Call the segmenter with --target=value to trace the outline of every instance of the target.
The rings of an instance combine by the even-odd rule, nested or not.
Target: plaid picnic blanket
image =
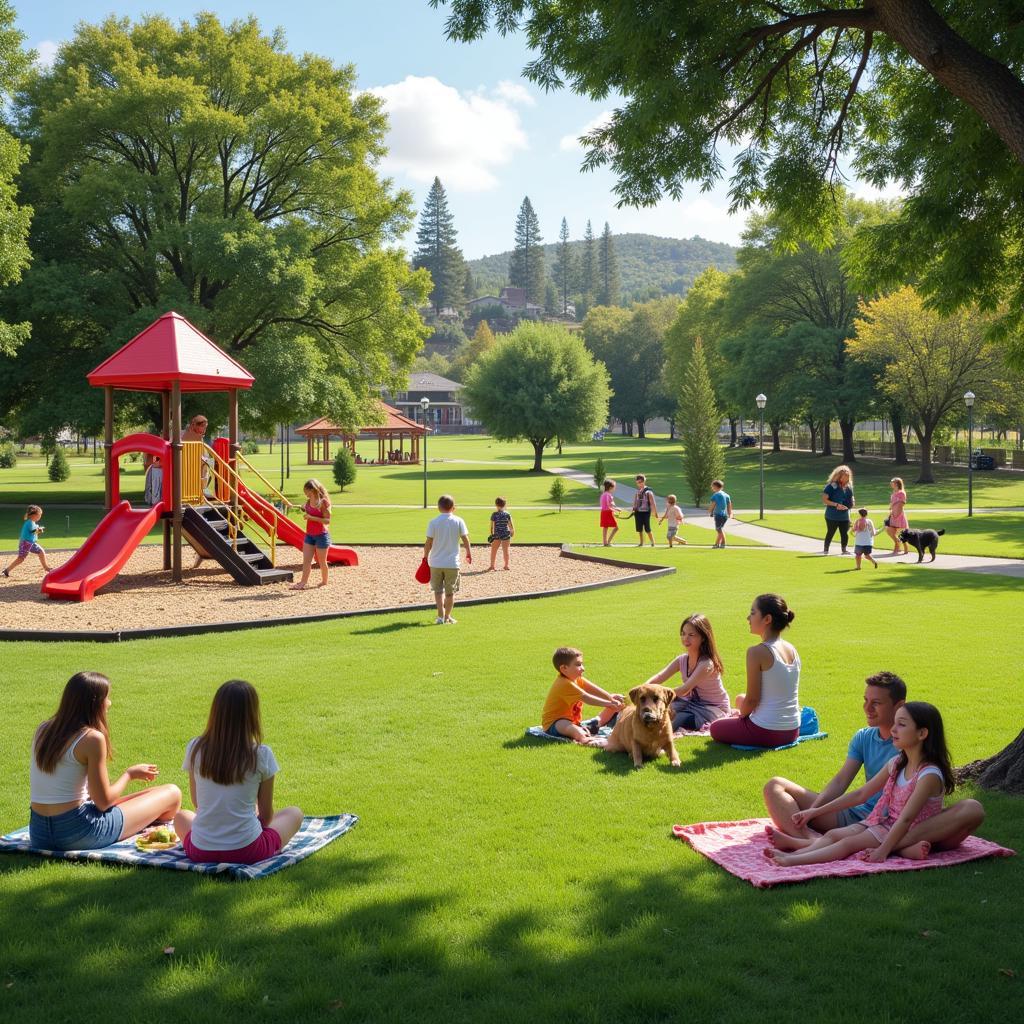
[[[570,743],[574,742],[569,737],[554,736],[549,733],[540,725],[536,725],[526,729],[526,735],[533,737],[564,743]],[[606,739],[611,734],[612,729],[606,725],[599,730],[598,737]]]
[[[47,858],[80,861],[96,861],[195,872],[243,880],[263,878],[298,863],[349,831],[358,822],[358,817],[351,814],[320,817],[305,817],[299,831],[279,854],[252,865],[220,863],[195,863],[186,857],[181,846],[165,851],[142,852],[136,847],[134,836],[102,849],[83,851],[50,851],[30,847],[27,826],[0,838],[0,852],[29,854]]]

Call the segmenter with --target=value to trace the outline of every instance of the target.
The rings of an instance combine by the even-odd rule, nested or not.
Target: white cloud
[[[493,91],[496,96],[510,103],[527,106],[536,106],[536,99],[523,84],[508,80],[504,80],[499,82]]]
[[[612,116],[612,111],[602,111],[575,132],[561,137],[559,144],[559,149],[564,152],[583,151],[583,147],[579,141],[580,137],[606,125]]]
[[[404,174],[417,183],[429,183],[437,175],[448,190],[481,191],[495,188],[499,183],[494,171],[509,162],[517,151],[528,148],[528,140],[518,112],[511,104],[533,99],[523,88],[524,100],[516,83],[502,83],[489,95],[483,90],[464,94],[434,77],[408,76],[400,82],[367,90],[383,100],[389,118],[388,155],[382,164],[388,174]]]
[[[37,52],[36,65],[43,69],[49,69],[53,64],[56,58],[60,43],[50,40],[44,40],[36,45],[34,48]]]

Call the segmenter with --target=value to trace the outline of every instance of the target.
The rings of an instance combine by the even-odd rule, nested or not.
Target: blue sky
[[[436,173],[445,186],[463,250],[469,259],[511,248],[515,216],[524,195],[530,195],[546,241],[555,241],[562,217],[567,217],[573,239],[581,236],[588,217],[598,234],[606,220],[614,233],[641,231],[672,237],[701,237],[736,244],[743,229],[742,216],[728,217],[725,188],[703,195],[694,187],[678,204],[667,200],[649,210],[616,209],[612,175],[605,171],[581,173],[582,152],[574,139],[609,108],[563,91],[545,94],[520,76],[529,54],[520,35],[503,39],[495,33],[472,45],[446,42],[444,34],[445,9],[433,10],[426,0],[292,0],[284,4],[258,0],[212,0],[206,3],[171,0],[15,0],[18,26],[43,60],[51,59],[59,42],[70,38],[78,21],[98,22],[110,14],[134,19],[146,13],[160,13],[174,20],[189,19],[197,10],[212,9],[225,21],[254,14],[266,30],[283,27],[292,52],[313,51],[356,67],[359,87],[376,91],[384,99],[390,113],[389,156],[384,168],[398,186],[412,190],[418,207]]]

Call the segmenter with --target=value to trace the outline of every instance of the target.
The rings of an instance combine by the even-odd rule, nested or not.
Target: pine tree
[[[555,281],[561,301],[561,311],[563,316],[567,315],[569,293],[575,290],[576,282],[576,266],[575,255],[569,243],[569,227],[564,216],[561,223],[554,272]]]
[[[606,221],[600,240],[598,257],[599,271],[598,304],[607,306],[618,305],[620,296],[620,284],[617,260],[614,249],[613,237],[608,223]]]
[[[695,504],[699,505],[710,490],[711,481],[722,476],[724,472],[724,459],[718,439],[718,432],[721,419],[709,373],[701,339],[697,337],[693,344],[681,396],[679,426],[683,446],[685,475],[690,486]]]
[[[515,242],[509,265],[509,279],[511,286],[525,288],[527,303],[543,304],[545,296],[544,291],[544,254],[538,218],[528,197],[525,196],[515,223]]]
[[[594,300],[598,292],[598,266],[595,239],[592,228],[591,222],[588,218],[583,241],[580,280],[580,290],[583,295],[585,304],[588,308],[594,304]]]
[[[435,177],[422,210],[416,238],[416,249],[413,261],[414,268],[425,268],[430,272],[433,282],[430,299],[436,313],[446,307],[459,308],[464,304],[467,269],[462,253],[456,244],[457,234],[444,189],[439,179]]]

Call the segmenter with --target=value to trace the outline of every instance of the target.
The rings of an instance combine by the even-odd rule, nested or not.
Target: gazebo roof
[[[92,386],[110,386],[127,390],[146,391],[167,391],[177,381],[182,392],[223,391],[252,387],[255,379],[249,372],[178,313],[168,312],[160,317],[86,376]]]
[[[385,424],[363,426],[358,428],[358,432],[375,433],[387,433],[424,434],[426,428],[403,415],[391,406],[379,403],[385,415]],[[325,417],[320,417],[296,429],[296,433],[302,436],[327,435],[335,435],[350,436],[352,432],[338,426]]]

